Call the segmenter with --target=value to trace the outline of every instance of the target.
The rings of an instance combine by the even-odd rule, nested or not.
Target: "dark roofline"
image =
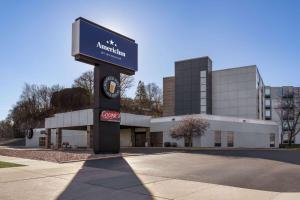
[[[201,59],[204,58],[208,58],[212,63],[212,61],[209,56],[205,56],[201,57],[198,57],[187,59],[175,61],[175,63],[179,62],[183,62],[191,60]]]

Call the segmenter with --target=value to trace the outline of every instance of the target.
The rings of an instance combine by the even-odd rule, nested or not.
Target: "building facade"
[[[278,147],[279,143],[278,126],[275,122],[263,120],[249,119],[202,114],[185,115],[154,118],[149,116],[137,115],[126,113],[121,113],[120,134],[120,147],[164,147],[168,142],[171,146],[184,147],[185,143],[184,139],[175,139],[170,136],[170,131],[173,126],[181,123],[184,118],[190,116],[207,120],[210,126],[202,137],[194,137],[192,143],[193,147],[212,147],[219,148],[223,147],[230,148],[274,148]],[[45,119],[45,129],[35,129],[32,137],[26,139],[26,147],[66,148],[93,148],[93,110],[90,109],[76,111],[56,114],[52,117]]]
[[[212,71],[212,60],[208,57],[201,57],[199,58],[191,59],[175,62],[175,76],[164,78],[163,82],[164,86],[163,87],[166,91],[163,98],[164,102],[163,116],[194,114],[208,114],[224,116],[248,118],[253,119],[265,119],[264,102],[264,83],[262,78],[259,73],[258,69],[255,65]],[[175,79],[175,88],[173,88]]]
[[[295,108],[288,106],[284,107],[280,105],[285,104],[283,103],[290,104],[297,104],[299,108],[300,92],[300,87],[287,86],[277,87],[265,86],[265,120],[271,120],[277,122],[279,126],[280,135],[283,143],[287,143],[288,134],[288,122],[292,126],[295,121],[296,115],[299,111],[294,110]],[[299,134],[293,139],[293,143],[300,143],[300,136]],[[300,128],[298,124],[296,128]],[[289,115],[286,114],[289,113]]]
[[[278,147],[280,142],[285,139],[282,134],[284,129],[276,105],[284,99],[288,99],[293,101],[300,97],[300,88],[296,87],[275,87],[265,86],[257,66],[253,65],[212,71],[212,60],[208,57],[197,58],[185,60],[175,62],[175,76],[167,77],[163,78],[163,117],[155,118],[149,116],[135,115],[127,113],[121,113],[120,134],[120,145],[125,147],[132,146],[136,147],[153,146],[162,147],[168,145],[183,147],[185,143],[184,139],[177,140],[171,137],[170,132],[171,128],[181,122],[187,116],[208,120],[209,128],[203,136],[199,137],[194,137],[192,142],[193,147],[221,147],[252,148],[274,148]],[[44,143],[48,148],[55,144],[58,148],[64,143],[74,143],[75,146],[79,144],[86,143],[86,147],[91,148],[93,144],[92,132],[93,128],[93,111],[90,109],[85,110],[55,114],[53,117],[45,119],[45,129],[46,135],[37,137],[34,141],[39,141],[40,137],[44,137]],[[294,143],[300,143],[300,135],[295,137]],[[81,135],[73,133],[77,131],[81,131]],[[75,141],[73,137],[78,137]]]
[[[206,114],[212,114],[212,60],[208,57],[203,57],[192,59],[179,61],[175,62],[175,115],[197,114],[201,113]]]

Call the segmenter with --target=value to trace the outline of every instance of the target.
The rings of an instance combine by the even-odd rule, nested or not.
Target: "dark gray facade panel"
[[[212,110],[211,107],[211,98],[212,94],[211,89],[212,89],[211,84],[211,77],[212,63],[209,57],[203,57],[175,62],[175,115],[195,114],[199,114],[201,110],[200,105],[200,72],[204,70],[207,71],[207,86],[206,90],[207,96],[207,114],[211,114]]]

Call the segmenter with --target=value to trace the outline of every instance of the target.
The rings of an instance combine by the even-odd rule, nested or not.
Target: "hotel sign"
[[[138,46],[134,40],[103,27],[87,20],[83,18],[78,18],[72,25],[72,55],[77,60],[94,65],[98,64],[102,61],[115,65],[132,73],[137,72],[138,60],[137,54]]]

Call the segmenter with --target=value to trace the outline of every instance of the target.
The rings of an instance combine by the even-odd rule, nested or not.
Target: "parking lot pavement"
[[[179,153],[174,153],[173,150],[169,151],[165,150],[161,153],[158,152],[159,149],[153,149],[154,155],[151,152],[151,147],[145,150],[147,157],[126,157],[126,161],[134,168],[136,172],[151,175],[161,176],[210,183],[253,189],[281,192],[300,192],[300,151],[290,150],[212,150],[198,150],[194,151],[179,150]],[[119,167],[122,166],[116,159],[104,164],[100,161],[91,162],[90,165],[98,165],[104,167],[108,166],[117,170],[126,170]],[[132,148],[127,152],[143,153],[143,149],[139,148]]]
[[[203,154],[203,153],[169,153],[152,154],[137,156],[130,156],[123,158],[117,158],[60,164],[33,160],[0,156],[0,160],[13,162],[28,165],[23,167],[9,168],[0,169],[0,199],[96,199],[145,199],[149,200],[156,199],[228,199],[232,200],[237,199],[265,199],[272,200],[295,199],[300,199],[300,192],[286,192],[276,191],[277,185],[275,182],[282,182],[281,185],[286,184],[295,190],[298,188],[290,186],[292,184],[299,185],[297,178],[293,179],[288,175],[286,170],[293,170],[295,177],[299,170],[298,165],[294,164],[258,158],[236,157]],[[266,187],[272,187],[271,180],[275,183],[275,189],[266,191],[261,187],[256,189],[248,189],[256,184]],[[274,174],[278,178],[278,173],[282,176],[287,175],[288,179],[280,179],[271,178]],[[270,180],[260,183],[262,177]],[[264,174],[267,168],[271,168],[269,173]],[[230,185],[239,184],[236,188]]]

